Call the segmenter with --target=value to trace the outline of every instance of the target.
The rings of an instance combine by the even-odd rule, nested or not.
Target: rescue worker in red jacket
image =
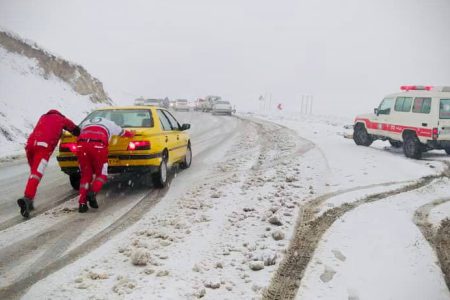
[[[133,137],[135,133],[123,129],[118,125],[112,121],[101,117],[95,117],[84,122],[81,126],[81,132],[77,141],[77,153],[81,174],[79,193],[79,212],[84,213],[88,211],[87,201],[91,208],[98,208],[98,204],[96,200],[96,195],[107,181],[108,157],[108,149],[109,141],[113,135],[128,137]]]
[[[17,202],[20,208],[20,212],[23,217],[28,218],[30,213],[34,208],[33,200],[36,194],[38,186],[42,178],[49,159],[53,152],[61,136],[63,129],[68,131],[77,137],[80,133],[80,128],[58,111],[56,110],[51,110],[41,116],[37,124],[28,139],[25,149],[28,162],[30,169],[30,176],[29,176],[23,197],[17,200]]]

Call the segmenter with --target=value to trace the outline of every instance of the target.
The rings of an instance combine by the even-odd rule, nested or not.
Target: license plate
[[[108,165],[111,165],[109,166],[113,165],[117,165],[119,163],[119,159],[108,159]]]

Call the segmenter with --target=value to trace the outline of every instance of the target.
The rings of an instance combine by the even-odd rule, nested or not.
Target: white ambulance
[[[417,159],[421,158],[423,152],[433,149],[443,149],[450,155],[450,87],[414,86],[401,86],[402,92],[386,96],[372,114],[360,115],[355,118],[353,138],[357,145],[370,146],[374,140],[380,139],[389,141],[393,147],[403,147],[404,154],[408,157]]]

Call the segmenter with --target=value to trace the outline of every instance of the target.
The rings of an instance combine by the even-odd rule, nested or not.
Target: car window
[[[159,116],[161,126],[164,131],[171,131],[172,129],[171,125],[169,121],[165,115],[162,111],[163,110],[157,110],[158,118]]]
[[[395,104],[395,111],[404,112],[408,112],[411,110],[412,102],[413,97],[397,97]]]
[[[429,114],[431,109],[431,98],[417,97],[414,99],[414,103],[412,111],[415,113],[422,113]]]
[[[178,122],[172,115],[172,114],[167,111],[163,111],[163,112],[167,117],[168,118],[170,123],[173,130],[180,130],[180,126]]]
[[[393,99],[391,98],[385,98],[381,103],[378,109],[378,114],[382,114],[389,115],[390,113],[393,101]]]
[[[440,110],[439,115],[440,119],[450,119],[450,99],[441,99],[440,102]]]
[[[154,127],[154,126],[150,111],[148,110],[134,110],[130,109],[128,110],[113,109],[109,110],[101,110],[95,111],[90,114],[83,120],[82,124],[86,121],[97,117],[101,117],[109,120],[114,122],[119,126],[126,128]]]

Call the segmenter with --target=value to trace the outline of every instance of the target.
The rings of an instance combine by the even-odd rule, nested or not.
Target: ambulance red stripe
[[[355,118],[355,124],[359,121],[363,121],[368,129],[380,130],[397,133],[400,134],[405,130],[412,130],[416,132],[417,136],[431,138],[432,136],[432,129],[419,127],[405,126],[392,124],[373,122],[368,119],[364,118]]]

